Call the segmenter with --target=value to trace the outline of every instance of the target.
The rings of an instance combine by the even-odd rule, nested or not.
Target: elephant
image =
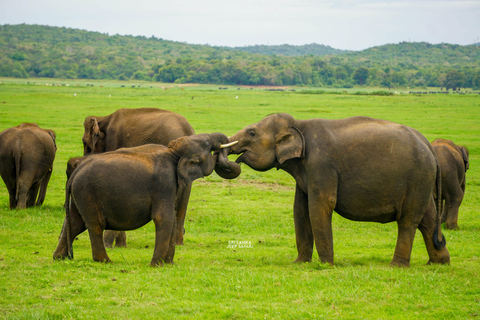
[[[0,174],[7,187],[9,194],[9,205],[10,209],[24,209],[28,207],[38,206],[42,205],[45,199],[47,188],[52,172],[56,151],[56,136],[53,130],[40,128],[36,123],[23,123],[19,125],[5,130],[0,133]]]
[[[195,134],[194,129],[183,116],[170,111],[154,108],[138,108],[136,109],[120,109],[109,115],[101,117],[93,116],[86,117],[84,124],[84,133],[82,140],[84,147],[84,156],[94,153],[99,153],[116,150],[120,148],[140,146],[146,144],[157,144],[166,145],[174,139],[184,136],[189,136]],[[183,193],[178,198],[178,202],[176,206],[177,218],[177,237],[176,241],[177,245],[183,245],[184,236],[184,222],[189,198],[191,190],[191,186],[187,186],[183,189]],[[106,238],[107,244],[111,247],[113,239],[125,239],[126,246],[126,235],[113,231],[109,231]]]
[[[182,188],[191,185],[194,180],[211,174],[216,166],[222,167],[229,165],[227,152],[211,153],[229,146],[227,137],[219,132],[181,137],[170,142],[168,147],[156,144],[150,144],[88,156],[81,162],[68,181],[66,191],[66,215],[57,247],[53,255],[54,259],[73,258],[72,241],[79,234],[88,229],[92,250],[93,261],[107,262],[111,261],[106,252],[102,235],[105,229],[126,231],[136,229],[153,220],[156,232],[154,253],[151,262],[151,266],[160,266],[166,263],[173,264],[175,250],[176,228],[175,200]]]
[[[440,205],[439,201],[435,202],[433,195],[441,187],[439,165],[430,143],[417,131],[409,127],[391,122],[362,116],[335,120],[318,119],[298,120],[285,113],[269,115],[257,123],[247,126],[228,139],[237,142],[228,152],[240,155],[235,162],[246,164],[256,171],[266,171],[274,167],[286,171],[296,180],[296,187],[293,211],[298,256],[294,262],[311,262],[314,242],[322,263],[334,264],[332,225],[333,210],[345,218],[355,221],[369,221],[383,223],[396,221],[398,226],[397,242],[391,266],[409,266],[414,237],[417,228],[422,232],[429,257],[428,263],[450,263],[450,255],[446,247],[446,241],[441,231],[440,214],[434,205]]]
[[[442,172],[442,192],[441,197],[445,202],[443,209],[442,222],[445,222],[446,229],[458,229],[458,211],[464,197],[466,181],[466,172],[469,168],[469,150],[463,146],[455,145],[453,141],[444,139],[436,139],[431,144],[438,158]]]

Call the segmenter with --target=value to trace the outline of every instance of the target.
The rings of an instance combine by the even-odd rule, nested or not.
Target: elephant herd
[[[296,180],[296,186],[293,209],[297,251],[296,263],[311,261],[314,243],[321,262],[333,264],[332,211],[350,220],[386,223],[396,221],[398,226],[397,242],[391,266],[409,266],[414,237],[417,228],[421,231],[429,257],[428,263],[450,263],[450,257],[441,228],[442,221],[449,228],[457,228],[458,212],[465,190],[465,173],[469,167],[468,150],[448,140],[438,139],[430,143],[418,131],[406,126],[383,120],[361,117],[333,120],[318,119],[298,120],[286,113],[272,114],[228,137],[221,133],[197,134],[183,116],[169,111],[153,108],[135,109],[120,109],[105,117],[90,116],[85,119],[83,136],[84,156],[70,159],[67,165],[67,180],[64,206],[66,213],[57,247],[53,255],[54,259],[73,258],[72,242],[78,234],[88,229],[94,261],[110,261],[105,248],[116,242],[117,246],[126,246],[126,231],[136,229],[153,220],[155,227],[155,245],[151,266],[173,263],[175,246],[183,244],[185,216],[193,180],[210,175],[214,171],[223,178],[234,179],[241,174],[240,163],[244,163],[256,171],[264,171],[275,168],[284,170]],[[21,209],[43,203],[51,174],[56,150],[55,133],[32,123],[23,123],[0,133],[0,173],[8,189],[10,208]],[[228,160],[229,153],[239,155],[235,162]]]

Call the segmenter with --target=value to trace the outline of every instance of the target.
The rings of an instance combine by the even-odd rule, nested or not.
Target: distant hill
[[[235,50],[245,51],[246,52],[267,55],[293,56],[315,55],[319,56],[339,54],[345,53],[351,51],[347,51],[333,48],[325,45],[312,43],[313,44],[302,45],[298,46],[286,44],[280,45],[259,45],[239,47],[234,47]]]
[[[0,25],[0,76],[27,78],[41,77],[71,79],[114,79],[123,80],[132,79],[163,82],[250,85],[301,85],[346,88],[357,86],[412,87],[443,86],[451,88],[466,87],[480,88],[480,47],[476,45],[464,46],[448,44],[410,43],[389,44],[360,51],[344,51],[317,44],[298,46],[287,45],[275,46],[255,46],[234,48],[187,44],[154,37],[113,35],[68,28],[21,24],[17,25]]]

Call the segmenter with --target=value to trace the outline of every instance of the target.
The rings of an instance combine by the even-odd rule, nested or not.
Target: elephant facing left
[[[211,174],[213,170],[238,166],[238,164],[228,161],[227,155],[229,144],[228,138],[220,133],[187,136],[176,139],[169,143],[168,147],[161,145],[151,144],[92,155],[85,157],[68,180],[66,190],[66,215],[58,245],[53,255],[54,259],[73,258],[72,243],[77,235],[88,229],[92,250],[93,261],[110,261],[105,248],[103,237],[104,230],[112,230],[127,231],[139,228],[153,219],[156,231],[154,252],[151,262],[152,267],[166,263],[173,263],[176,242],[177,222],[175,211],[176,198],[182,193],[182,189],[191,185],[194,180]]]
[[[52,172],[53,164],[57,148],[56,145],[56,136],[53,130],[40,128],[36,123],[23,123],[19,125],[5,130],[0,133],[0,174],[7,187],[9,194],[9,205],[10,209],[23,209],[29,207],[42,205],[45,199],[47,188]]]

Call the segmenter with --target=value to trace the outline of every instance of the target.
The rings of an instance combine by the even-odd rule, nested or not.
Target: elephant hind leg
[[[391,266],[404,267],[410,267],[410,260],[416,228],[416,224],[414,227],[410,223],[406,223],[403,221],[398,221],[398,234],[397,241],[393,258],[390,264]]]
[[[92,252],[92,257],[94,261],[103,262],[111,262],[111,261],[107,254],[104,243],[103,236],[103,229],[99,226],[95,226],[97,227],[89,228],[88,230],[91,244]]]
[[[69,223],[67,224],[65,219],[59,239],[59,242],[53,256],[54,259],[64,260],[68,255],[69,249],[72,255],[70,258],[73,259],[73,254],[72,244],[75,238],[80,234],[86,230],[86,227],[83,220],[78,212],[75,207],[72,207],[69,213]],[[67,233],[66,227],[68,224],[71,230]],[[70,238],[67,242],[67,235],[70,234]],[[72,247],[68,248],[68,242]]]
[[[446,247],[444,242],[439,245],[435,245],[434,241],[437,236],[438,229],[436,223],[436,211],[434,203],[433,196],[430,201],[426,211],[418,227],[422,234],[426,247],[429,257],[428,264],[434,263],[449,264],[450,262],[450,255]]]

